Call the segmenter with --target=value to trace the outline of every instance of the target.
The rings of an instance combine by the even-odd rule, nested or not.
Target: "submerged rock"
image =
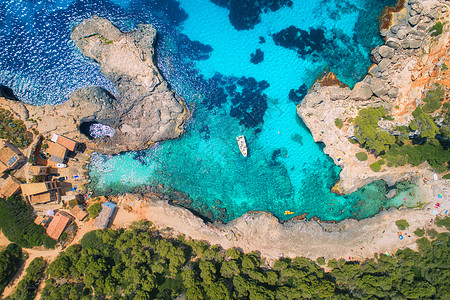
[[[389,199],[391,199],[396,196],[397,192],[397,189],[393,189],[391,190],[386,194],[386,198]]]
[[[255,51],[256,52],[251,54],[251,60],[250,58],[251,63],[256,64],[257,64],[263,61],[264,59],[264,54],[262,50],[260,49],[258,49]]]

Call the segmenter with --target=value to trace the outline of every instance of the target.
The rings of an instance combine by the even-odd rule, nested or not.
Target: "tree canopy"
[[[329,261],[327,265],[333,269],[328,274],[314,262],[306,258],[282,258],[269,267],[256,252],[243,253],[236,249],[223,250],[217,246],[210,246],[202,241],[162,238],[149,222],[142,222],[129,230],[100,230],[91,232],[85,235],[79,245],[73,245],[59,255],[55,261],[51,263],[47,271],[48,278],[41,296],[46,299],[96,299],[100,298],[117,299],[173,299],[183,294],[188,299],[375,299],[434,299],[441,298],[449,293],[448,283],[450,274],[448,270],[449,252],[449,234],[438,234],[436,240],[423,242],[419,245],[420,253],[407,249],[398,251],[395,256],[381,255],[363,262],[336,260]]]
[[[46,233],[44,228],[34,223],[34,218],[32,214],[32,209],[30,205],[21,199],[21,195],[14,195],[6,199],[0,197],[0,228],[5,236],[12,242],[13,242],[24,248],[30,248],[36,246],[44,245],[48,248],[52,248],[56,245],[56,241],[50,238]]]

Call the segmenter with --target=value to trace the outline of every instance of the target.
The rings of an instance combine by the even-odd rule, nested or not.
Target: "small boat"
[[[296,212],[294,212],[287,210],[283,213],[286,215],[291,215],[295,213]]]
[[[247,157],[247,147],[246,143],[245,138],[243,135],[239,135],[241,136],[236,137],[238,144],[239,148],[241,152],[244,157]]]

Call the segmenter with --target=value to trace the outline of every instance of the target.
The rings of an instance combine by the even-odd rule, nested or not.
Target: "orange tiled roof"
[[[19,180],[11,176],[5,181],[5,182],[4,186],[0,189],[0,197],[9,197],[13,195],[19,191],[21,183]]]
[[[77,142],[73,140],[60,135],[58,135],[57,139],[57,143],[63,146],[69,150],[70,151],[74,151],[77,145]]]
[[[47,229],[47,234],[52,238],[56,240],[60,237],[71,220],[70,218],[58,212],[53,219]]]

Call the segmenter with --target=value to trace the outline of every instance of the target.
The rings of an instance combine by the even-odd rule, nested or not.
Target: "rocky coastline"
[[[354,128],[351,120],[356,117],[360,108],[382,106],[396,119],[387,126],[406,125],[412,118],[412,112],[420,102],[424,92],[434,80],[433,70],[442,64],[445,59],[442,55],[449,46],[450,34],[447,29],[437,40],[428,33],[438,19],[447,20],[448,3],[444,1],[428,0],[421,1],[409,0],[403,9],[397,9],[390,12],[390,26],[379,30],[386,43],[372,50],[372,57],[374,63],[368,70],[367,76],[355,85],[353,90],[339,82],[334,74],[330,73],[317,80],[297,108],[297,112],[311,132],[315,141],[324,143],[324,150],[342,169],[339,180],[333,189],[336,193],[347,194],[375,180],[384,179],[390,186],[401,180],[409,180],[419,175],[426,166],[419,168],[409,166],[391,168],[383,167],[380,172],[375,172],[368,167],[377,159],[374,155],[369,155],[368,161],[359,161],[354,155],[364,149],[350,140],[354,135]],[[335,124],[336,119],[343,120],[343,128],[338,128]]]
[[[77,90],[65,104],[39,107],[0,97],[0,106],[10,110],[26,122],[27,126],[35,128],[42,134],[48,136],[55,131],[85,143],[89,149],[108,154],[144,149],[161,140],[175,138],[183,132],[183,124],[190,114],[183,100],[170,89],[156,68],[153,46],[157,32],[149,25],[140,25],[135,32],[123,33],[105,19],[94,17],[75,27],[71,37],[84,55],[99,63],[102,72],[115,86],[119,95],[118,99],[100,87],[88,87]],[[392,27],[380,30],[386,41],[385,45],[376,48],[372,53],[375,63],[368,71],[368,75],[352,90],[340,83],[334,75],[330,74],[315,83],[297,109],[299,115],[311,131],[315,141],[325,143],[324,151],[342,168],[341,178],[334,188],[337,193],[349,193],[375,180],[384,179],[390,186],[401,180],[416,180],[425,174],[430,177],[429,169],[407,167],[387,169],[375,173],[368,167],[374,156],[365,162],[358,161],[354,155],[362,149],[348,140],[354,133],[348,121],[341,130],[335,126],[335,119],[347,120],[357,115],[357,108],[383,104],[401,122],[407,121],[428,84],[440,53],[447,51],[450,32],[444,32],[439,39],[432,41],[427,33],[435,20],[447,12],[449,6],[445,1],[427,0],[410,0],[403,9],[393,12],[391,17]],[[170,227],[173,235],[181,234],[227,248],[238,247],[246,252],[255,250],[268,260],[283,257],[305,256],[314,259],[318,257],[362,259],[373,256],[374,252],[394,251],[403,247],[415,247],[415,237],[399,240],[395,220],[404,219],[411,225],[408,234],[415,229],[429,227],[430,216],[426,209],[390,209],[370,218],[359,220],[350,219],[335,223],[329,223],[299,218],[282,223],[269,212],[250,212],[226,224],[205,222],[187,209],[169,204],[169,202],[148,194],[126,194],[112,197],[123,208],[138,202],[144,203],[145,211],[139,213],[139,218],[151,220],[160,230]],[[116,132],[114,136],[91,139],[80,131],[81,124],[88,122],[97,122],[112,127]],[[443,179],[435,182],[436,190],[422,188],[423,198],[429,202],[444,183]]]
[[[107,154],[115,154],[126,151],[135,151],[145,149],[160,141],[179,137],[183,132],[184,123],[189,116],[189,112],[182,98],[173,92],[157,69],[154,59],[154,45],[156,38],[156,30],[150,25],[141,24],[134,32],[122,32],[109,21],[95,16],[74,27],[71,38],[84,55],[99,64],[102,73],[114,84],[118,97],[99,87],[89,87],[81,88],[72,93],[68,101],[60,105],[33,106],[16,101],[0,97],[0,105],[10,110],[26,122],[29,127],[33,127],[46,137],[56,132],[85,143],[89,149]],[[87,133],[82,131],[83,124],[94,124],[96,123],[107,125],[114,130],[114,136],[104,136],[93,139]]]

